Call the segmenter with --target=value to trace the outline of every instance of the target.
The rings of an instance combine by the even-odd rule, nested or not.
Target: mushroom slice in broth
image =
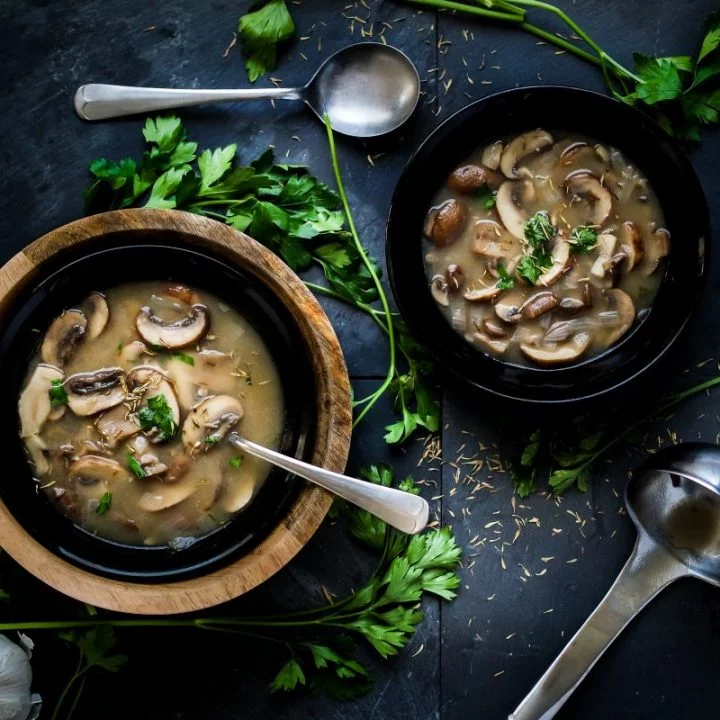
[[[120,404],[126,397],[125,374],[121,367],[104,368],[91,372],[73,374],[65,380],[64,385],[68,399],[68,405],[75,414],[81,416],[90,416]]]
[[[106,327],[110,317],[109,308],[105,296],[98,292],[92,292],[85,303],[89,308],[88,314],[87,339],[92,340],[100,336]]]
[[[190,454],[207,451],[223,440],[227,434],[242,418],[244,413],[242,405],[236,398],[226,395],[220,395],[208,398],[197,405],[188,415],[183,426],[182,437],[186,451]]]
[[[152,346],[171,349],[183,348],[197,343],[208,333],[210,326],[210,313],[205,305],[195,304],[190,308],[188,313],[184,318],[174,321],[167,321],[155,314],[149,306],[142,307],[137,315],[136,322],[137,331],[144,341]]]
[[[42,358],[45,363],[63,368],[76,352],[78,344],[83,340],[87,330],[87,317],[79,310],[72,309],[66,311],[54,320],[45,334],[41,349]]]
[[[39,433],[50,416],[53,409],[50,394],[53,382],[58,383],[63,380],[64,374],[59,368],[45,364],[39,364],[21,394],[18,405],[21,428],[21,434],[23,438]]]

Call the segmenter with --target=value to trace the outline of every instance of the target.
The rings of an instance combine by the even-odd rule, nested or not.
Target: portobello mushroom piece
[[[106,299],[104,295],[98,292],[94,292],[89,295],[84,304],[89,308],[88,313],[87,338],[92,340],[98,337],[104,330],[109,320],[110,314],[109,307]]]
[[[65,375],[59,368],[45,364],[39,364],[21,394],[18,403],[18,410],[21,427],[21,434],[22,438],[39,433],[45,423],[49,418],[53,409],[49,393],[53,381],[61,381]]]
[[[227,434],[241,419],[244,413],[241,403],[234,397],[227,395],[210,396],[200,403],[190,412],[183,425],[182,437],[186,452],[190,454],[207,451],[222,441]]]
[[[495,206],[501,221],[507,231],[517,239],[524,241],[525,226],[528,219],[528,214],[516,201],[516,197],[524,195],[529,202],[534,191],[534,187],[531,182],[524,180],[519,182],[507,181],[501,185],[497,192]]]
[[[150,345],[171,349],[178,349],[197,343],[208,333],[210,326],[210,314],[208,308],[200,304],[194,304],[186,317],[173,322],[166,321],[159,317],[148,306],[142,307],[136,318],[136,327],[139,334],[144,341]]]
[[[593,175],[586,171],[582,170],[570,174],[566,179],[566,190],[571,197],[577,197],[585,200],[589,206],[589,212],[587,218],[587,224],[601,226],[608,217],[612,209],[612,196],[609,190]]]
[[[506,258],[512,255],[517,247],[517,242],[514,237],[507,232],[500,224],[493,220],[478,220],[475,225],[475,235],[471,247],[471,252],[482,257],[496,260],[502,258]]]
[[[551,285],[560,279],[568,266],[568,263],[570,258],[571,246],[569,242],[564,236],[557,235],[551,254],[552,266],[538,278],[537,284],[546,287]]]
[[[79,343],[85,336],[87,329],[87,319],[84,313],[79,310],[72,309],[64,312],[52,322],[44,337],[41,349],[42,362],[62,368],[69,361],[76,350]]]
[[[641,269],[643,275],[648,276],[656,272],[662,261],[669,253],[670,249],[670,232],[664,228],[659,228],[650,235],[645,244],[645,255],[644,262]]]
[[[450,199],[437,206],[430,209],[426,217],[424,228],[424,234],[436,247],[445,247],[456,241],[464,229],[468,218],[468,209],[465,203],[455,199]]]
[[[637,226],[631,221],[626,221],[622,223],[620,249],[626,256],[625,267],[628,272],[633,270],[644,258],[645,251],[643,239]]]
[[[469,288],[464,291],[463,295],[464,299],[470,302],[490,302],[504,291],[495,285],[486,288],[474,289]]]
[[[473,193],[483,186],[487,186],[491,190],[496,190],[504,179],[502,175],[496,171],[482,165],[469,164],[457,168],[452,172],[448,178],[448,183],[449,187],[457,192],[467,194]]]
[[[103,413],[98,418],[95,423],[96,428],[103,439],[105,446],[110,449],[114,449],[122,441],[139,433],[141,429],[139,424],[134,414],[129,411],[125,404],[119,404]]]
[[[534,346],[526,344],[520,344],[520,351],[529,359],[543,366],[550,366],[568,363],[578,359],[587,349],[591,343],[591,335],[585,331],[577,334],[566,343],[555,345],[557,346]]]
[[[492,170],[498,170],[502,154],[505,145],[500,141],[497,141],[485,147],[482,154],[481,161],[484,166]]]
[[[68,406],[78,416],[90,416],[115,406],[124,401],[126,397],[125,373],[122,368],[116,367],[114,368],[105,368],[92,372],[73,374],[65,380],[64,385],[68,398]]]
[[[50,469],[50,464],[48,458],[49,452],[46,444],[42,438],[37,434],[33,434],[23,438],[24,443],[30,458],[31,463],[34,465],[34,474],[40,476],[46,475]]]
[[[551,291],[541,291],[528,298],[522,305],[519,310],[522,315],[527,319],[535,319],[550,312],[558,306],[559,300],[557,296]]]
[[[514,179],[518,177],[517,170],[517,164],[527,156],[538,153],[552,145],[553,139],[549,133],[541,129],[538,129],[519,136],[509,143],[502,153],[500,161],[500,168],[505,176],[509,178]]]
[[[635,307],[632,299],[629,294],[618,288],[614,288],[604,292],[603,296],[607,303],[609,309],[614,310],[617,314],[617,324],[608,335],[605,341],[606,347],[610,347],[618,341],[630,328],[634,322],[636,315]]]

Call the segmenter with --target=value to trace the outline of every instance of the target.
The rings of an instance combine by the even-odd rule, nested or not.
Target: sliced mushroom
[[[492,170],[498,170],[504,146],[501,141],[496,141],[484,149],[482,154],[481,161],[484,166]]]
[[[491,190],[497,189],[504,179],[502,175],[495,171],[482,165],[469,164],[459,167],[451,173],[448,179],[448,184],[451,189],[461,193],[470,194],[485,186]]]
[[[98,337],[104,330],[109,320],[110,315],[108,303],[104,295],[98,292],[92,292],[85,302],[85,305],[89,308],[88,315],[87,335],[88,339],[92,340]]]
[[[609,263],[615,251],[617,240],[615,234],[607,233],[602,233],[598,236],[596,250],[598,255],[591,268],[590,274],[600,279],[604,278],[608,271],[609,267]]]
[[[553,144],[553,138],[549,133],[540,129],[523,134],[515,138],[505,149],[502,153],[500,161],[500,168],[506,177],[514,179],[518,177],[516,166],[521,160],[529,155],[540,152]]]
[[[18,404],[18,410],[21,426],[21,437],[25,437],[39,433],[52,412],[52,405],[49,392],[53,380],[60,381],[65,376],[59,368],[45,364],[39,364],[36,368],[28,383],[22,392]]]
[[[244,413],[241,403],[234,397],[227,395],[219,395],[210,397],[200,403],[190,412],[183,425],[182,436],[183,442],[188,453],[207,450],[222,441],[227,433],[240,421]]]
[[[176,393],[168,375],[159,368],[149,365],[142,365],[134,368],[127,374],[127,383],[128,387],[134,395],[141,394],[142,400],[140,407],[146,407],[152,398],[162,395],[170,410],[170,418],[175,428],[179,427],[180,421],[180,409]],[[164,436],[158,427],[154,427],[144,431],[150,441],[155,444],[166,441],[170,438]]]
[[[564,344],[560,344],[553,347],[534,346],[526,344],[520,344],[520,350],[525,356],[541,365],[549,366],[571,362],[578,359],[587,349],[591,343],[591,335],[586,332],[582,332],[575,335],[571,340]]]
[[[510,343],[510,338],[493,338],[489,337],[483,333],[479,332],[472,335],[473,341],[492,355],[501,355],[505,353]]]
[[[570,143],[564,148],[560,154],[560,160],[565,165],[569,165],[573,163],[580,153],[590,149],[588,144],[583,141],[576,141]]]
[[[498,302],[494,307],[495,312],[499,319],[506,323],[514,324],[518,322],[522,319],[522,314],[519,307],[515,304]]]
[[[446,247],[456,240],[465,228],[468,216],[468,209],[465,203],[455,199],[450,199],[437,206],[430,209],[426,218],[424,229],[425,236],[434,244],[439,247]]]
[[[566,189],[569,195],[586,199],[590,207],[590,211],[587,220],[587,224],[601,226],[608,217],[612,209],[612,196],[609,190],[591,173],[584,171],[578,171],[570,174],[566,180]]]
[[[105,446],[112,450],[122,441],[140,432],[141,428],[134,415],[125,404],[119,404],[100,415],[95,424],[98,431],[103,438]]]
[[[636,314],[635,307],[632,298],[625,292],[617,287],[606,291],[603,295],[608,304],[609,308],[617,313],[617,325],[609,334],[606,339],[606,346],[608,347],[616,343],[630,328],[634,322]]]
[[[481,326],[482,331],[491,338],[503,338],[507,336],[507,332],[505,328],[496,323],[486,319],[482,321]]]
[[[625,266],[628,271],[631,271],[643,260],[645,252],[643,239],[637,226],[631,221],[625,221],[622,225],[622,232],[620,249],[626,256],[626,261]]]
[[[34,466],[34,474],[41,476],[46,475],[50,469],[50,464],[48,458],[48,449],[46,444],[42,438],[37,434],[33,434],[23,438],[26,448],[30,456],[31,461]]]
[[[150,477],[159,475],[167,471],[168,467],[165,463],[161,462],[157,456],[151,453],[145,453],[138,458],[138,461],[144,472],[144,477]]]
[[[177,482],[167,482],[158,478],[149,478],[147,481],[143,480],[145,490],[138,503],[139,508],[148,512],[159,512],[176,506],[191,497],[195,512],[205,512],[217,499],[222,482],[221,474],[204,458],[199,458],[192,463],[182,477]]]
[[[212,387],[213,392],[220,394],[233,393],[237,383],[237,376],[233,374],[235,361],[231,354],[210,350],[204,350],[193,355],[194,361],[194,366],[190,366],[178,358],[174,358],[167,362],[166,369],[172,380],[181,408],[187,412],[207,395],[207,388]]]
[[[465,282],[465,277],[464,273],[459,265],[453,263],[447,266],[444,277],[448,288],[448,292],[451,294],[458,292]]]
[[[78,344],[86,334],[87,326],[87,317],[79,310],[70,309],[66,311],[52,322],[44,338],[41,349],[41,355],[44,362],[62,368],[70,359],[74,353]]]
[[[142,341],[137,340],[123,346],[119,351],[120,360],[126,363],[133,362],[142,356],[147,350],[146,346]]]
[[[486,258],[496,259],[509,257],[517,247],[517,242],[501,225],[493,220],[479,220],[475,225],[475,237],[471,246],[471,251],[476,254]]]
[[[468,302],[489,302],[502,293],[504,291],[495,285],[486,288],[474,289],[469,288],[464,291],[463,296]]]
[[[557,307],[559,303],[558,297],[552,291],[543,291],[535,294],[526,300],[520,308],[520,312],[526,319],[535,319],[551,311]]]
[[[126,399],[125,374],[121,367],[105,368],[93,372],[83,373],[76,373],[65,380],[64,385],[68,398],[68,405],[75,414],[81,416],[89,416],[118,405]]]
[[[586,305],[583,299],[572,297],[564,297],[560,299],[558,308],[566,314],[573,315],[585,309]]]
[[[552,264],[550,268],[538,278],[537,284],[543,286],[549,286],[556,282],[560,278],[567,268],[570,256],[571,246],[568,240],[562,236],[557,236],[552,251],[551,256]]]
[[[86,501],[87,506],[92,507],[95,501],[99,501],[106,492],[113,492],[117,486],[133,482],[129,472],[115,460],[97,455],[85,455],[73,463],[68,470],[67,479],[74,487],[75,493]]]
[[[430,284],[431,293],[436,302],[440,305],[445,307],[449,306],[449,296],[448,285],[444,276],[439,274],[434,276],[433,277]]]
[[[528,216],[527,212],[517,205],[515,198],[522,185],[527,184],[528,187],[533,187],[532,184],[523,181],[519,183],[508,181],[501,185],[497,192],[496,201],[496,209],[504,226],[509,233],[517,239],[524,240],[524,231]]]
[[[191,307],[187,316],[178,321],[170,322],[164,320],[158,316],[147,306],[141,308],[136,318],[136,329],[144,341],[152,346],[158,346],[171,349],[182,348],[199,342],[207,333],[210,327],[210,312],[204,305],[196,304]]]
[[[235,513],[248,504],[254,495],[255,486],[251,478],[246,474],[242,474],[237,477],[233,476],[226,482],[226,486],[220,501],[222,507],[226,512]]]
[[[670,248],[670,235],[669,231],[663,228],[659,228],[652,233],[645,244],[645,254],[644,263],[641,269],[643,275],[648,276],[654,273],[658,268],[663,258],[669,254]]]

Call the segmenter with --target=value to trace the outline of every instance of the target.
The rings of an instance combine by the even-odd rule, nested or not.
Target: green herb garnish
[[[111,506],[112,500],[112,492],[106,491],[101,497],[99,501],[95,511],[97,515],[103,515],[108,512]]]
[[[497,193],[490,190],[487,183],[483,183],[474,193],[475,198],[480,201],[485,210],[490,210],[495,206]]]
[[[578,226],[572,229],[570,237],[571,251],[575,254],[581,254],[588,253],[596,247],[597,243],[597,232],[592,228],[588,226]]]
[[[242,52],[246,59],[245,66],[250,82],[254,82],[268,71],[272,70],[276,67],[277,59],[277,44],[291,38],[295,32],[295,26],[284,0],[270,0],[260,8],[241,17],[238,26],[238,30],[242,44]]]
[[[52,408],[56,408],[68,403],[68,396],[63,384],[62,380],[56,379],[52,379],[50,385],[48,392]]]
[[[499,278],[495,286],[503,290],[507,290],[515,288],[515,281],[502,264],[503,263],[497,263],[497,271],[499,275]]]
[[[524,230],[525,237],[530,246],[533,250],[547,250],[550,240],[555,236],[556,232],[548,216],[547,212],[541,211],[536,213],[526,222]]]
[[[145,477],[145,471],[141,464],[130,452],[127,456],[127,463],[129,468],[137,478],[141,478]]]
[[[244,455],[239,455],[230,459],[228,463],[229,467],[233,469],[239,469],[242,465],[245,459]]]
[[[196,365],[193,357],[184,353],[175,351],[171,353],[172,357],[179,360],[188,365],[192,366]]]
[[[554,237],[556,231],[549,219],[547,212],[539,211],[526,222],[524,230],[525,237],[528,243],[529,250],[519,262],[516,268],[516,273],[533,285],[537,283],[539,278],[552,264],[549,247],[550,240]]]
[[[178,426],[173,420],[173,413],[167,402],[167,400],[163,394],[159,394],[148,398],[147,406],[140,409],[136,414],[141,427],[145,431],[158,431],[161,440],[167,440],[173,436],[178,430]]]
[[[215,445],[220,442],[221,438],[219,436],[215,435],[210,435],[205,438],[205,442],[206,444],[211,446]]]

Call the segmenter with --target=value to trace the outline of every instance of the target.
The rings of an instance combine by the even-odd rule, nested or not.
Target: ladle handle
[[[404,491],[353,478],[300,461],[252,442],[232,432],[228,437],[228,441],[235,447],[300,476],[380,518],[393,527],[405,533],[416,534],[425,529],[429,516],[429,506],[423,498]]]
[[[685,567],[665,550],[659,547],[644,533],[640,533],[632,554],[605,597],[529,693],[510,716],[508,720],[547,720],[553,718],[613,641],[642,608],[670,583],[687,574]]]
[[[103,84],[85,84],[77,90],[74,99],[74,106],[77,113],[82,119],[91,121],[194,105],[223,102],[259,99],[303,99],[303,88],[206,89],[181,89],[138,87]]]

